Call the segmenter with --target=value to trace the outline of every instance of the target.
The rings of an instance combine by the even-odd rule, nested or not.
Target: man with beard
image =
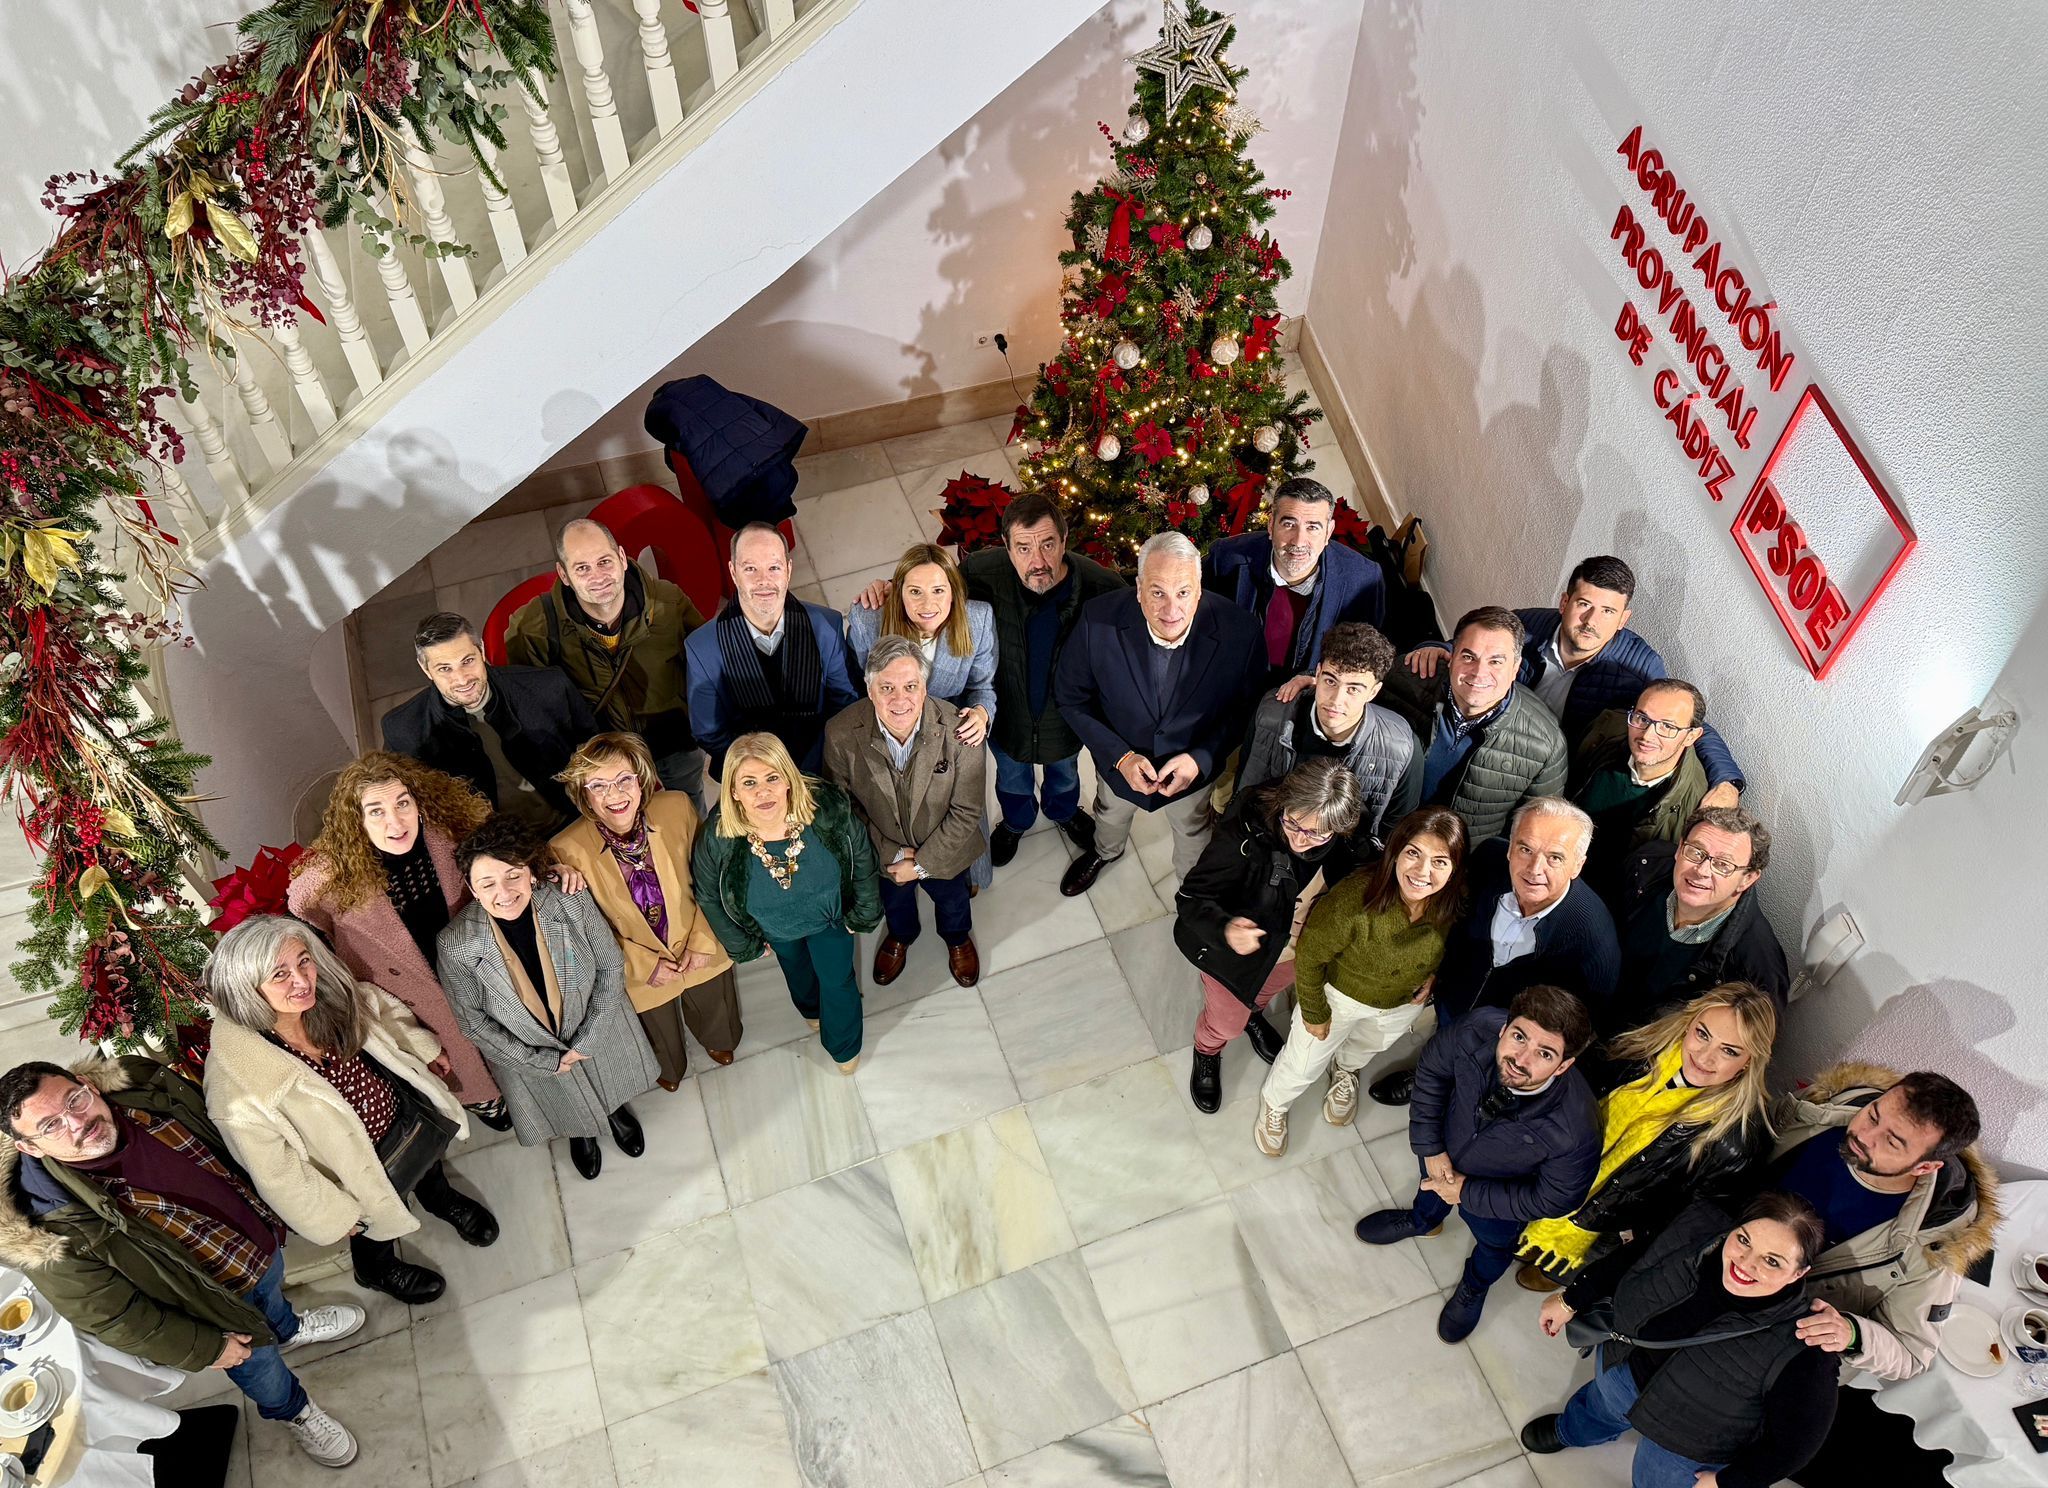
[[[1573,1063],[1592,1041],[1592,1023],[1580,999],[1557,987],[1531,986],[1518,993],[1508,1008],[1483,1008],[1440,1030],[1427,1047],[1415,1075],[1408,1136],[1424,1177],[1411,1207],[1380,1210],[1359,1220],[1354,1231],[1365,1244],[1384,1245],[1434,1233],[1455,1206],[1475,1240],[1459,1283],[1440,1311],[1437,1333],[1447,1343],[1459,1343],[1476,1328],[1489,1287],[1509,1268],[1523,1227],[1530,1220],[1572,1214],[1589,1194],[1602,1151],[1597,1101]]]
[[[973,552],[960,561],[969,597],[992,605],[997,630],[996,716],[988,741],[996,772],[996,792],[1003,816],[991,834],[991,860],[999,868],[1014,860],[1022,835],[1032,827],[1040,810],[1084,853],[1094,845],[1093,819],[1080,810],[1079,754],[1082,742],[1054,704],[1052,682],[1058,660],[1087,601],[1126,586],[1122,576],[1084,556],[1067,551],[1065,514],[1044,497],[1031,492],[1010,500],[1001,517],[1002,547]]]
[[[1981,1123],[1974,1099],[1946,1075],[1924,1071],[1905,1074],[1871,1064],[1842,1064],[1820,1073],[1808,1087],[1783,1099],[1773,1117],[1779,1134],[1774,1160],[1757,1174],[1758,1187],[1795,1193],[1810,1202],[1824,1220],[1826,1247],[1812,1262],[1813,1312],[1798,1325],[1803,1340],[1886,1382],[1911,1378],[1931,1366],[1965,1273],[1990,1252],[1999,1217],[1996,1174],[1974,1147]],[[1912,1457],[1913,1445],[1871,1401],[1868,1392],[1843,1387],[1834,1426],[1820,1453],[1794,1479],[1808,1485],[1874,1481],[1855,1467],[1873,1462],[1872,1442]],[[1881,1480],[1904,1481],[1904,1457],[1894,1457]]]
[[[1231,599],[1261,622],[1267,667],[1264,686],[1270,688],[1292,677],[1307,685],[1321,653],[1322,638],[1339,622],[1356,621],[1379,627],[1385,620],[1384,580],[1377,565],[1345,544],[1332,545],[1336,497],[1326,486],[1305,476],[1285,481],[1275,493],[1268,530],[1217,540],[1202,563],[1205,587]]]
[[[656,772],[664,787],[685,791],[702,810],[703,756],[691,736],[687,706],[687,678],[683,650],[685,638],[705,622],[690,597],[675,583],[648,575],[624,553],[608,528],[584,517],[565,524],[556,540],[558,582],[553,589],[522,606],[512,617],[505,636],[506,655],[517,664],[558,669],[572,680],[606,729],[640,734],[654,757]]]
[[[1570,747],[1576,750],[1603,711],[1628,707],[1648,682],[1668,675],[1664,660],[1654,647],[1628,627],[1636,584],[1634,573],[1619,557],[1604,555],[1583,560],[1573,569],[1557,608],[1524,608],[1514,612],[1523,629],[1517,680],[1540,700],[1559,723]],[[1717,806],[1736,806],[1743,783],[1742,772],[1718,732],[1706,725],[1696,745],[1710,788],[1704,803]],[[1427,680],[1442,666],[1447,645],[1429,642],[1406,657],[1408,671]]]
[[[733,538],[729,565],[736,592],[712,623],[699,627],[685,640],[691,729],[710,759],[712,775],[721,778],[725,750],[734,739],[751,731],[776,734],[803,772],[816,773],[820,766],[823,730],[830,718],[859,698],[849,678],[842,620],[837,611],[790,597],[789,550],[777,528],[759,521],[741,528]]]

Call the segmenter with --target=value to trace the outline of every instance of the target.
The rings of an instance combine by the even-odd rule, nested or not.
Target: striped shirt
[[[115,1114],[123,1132],[124,1144],[105,1158],[73,1165],[93,1174],[117,1209],[171,1237],[212,1280],[235,1296],[245,1296],[261,1282],[284,1238],[284,1227],[259,1196],[198,1137],[176,1119],[140,1109],[117,1107]]]

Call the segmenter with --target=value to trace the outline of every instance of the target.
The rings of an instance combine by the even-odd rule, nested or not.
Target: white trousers
[[[1363,1004],[1331,987],[1326,988],[1331,1020],[1327,1038],[1319,1039],[1307,1032],[1298,1003],[1293,1012],[1286,1042],[1271,1068],[1261,1091],[1266,1106],[1283,1112],[1335,1062],[1339,1068],[1356,1073],[1376,1054],[1392,1046],[1415,1025],[1427,1006],[1408,1002],[1391,1009],[1378,1009]]]

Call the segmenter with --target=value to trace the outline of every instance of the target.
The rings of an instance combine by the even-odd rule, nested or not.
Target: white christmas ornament
[[[1133,145],[1144,143],[1150,136],[1150,124],[1142,114],[1134,113],[1129,116],[1123,131],[1123,139]]]
[[[1197,224],[1187,233],[1185,241],[1190,250],[1201,251],[1208,249],[1213,243],[1213,232],[1207,224]]]
[[[1117,459],[1121,452],[1121,442],[1115,434],[1104,433],[1098,440],[1095,447],[1097,457],[1105,462]]]
[[[1255,431],[1252,442],[1255,449],[1262,453],[1270,453],[1277,449],[1281,438],[1280,430],[1276,424],[1262,427]]]
[[[1212,344],[1210,351],[1210,360],[1218,366],[1230,366],[1240,357],[1240,346],[1236,339],[1227,335],[1218,337]]]
[[[1188,91],[1198,85],[1229,95],[1231,81],[1216,56],[1233,21],[1228,17],[1220,17],[1200,27],[1191,26],[1183,8],[1168,0],[1160,41],[1128,59],[1139,69],[1161,75],[1166,88],[1166,115],[1171,120]]]
[[[1111,352],[1117,367],[1127,371],[1137,367],[1141,358],[1140,348],[1133,342],[1128,340],[1118,341]]]
[[[1197,483],[1189,488],[1186,493],[1189,500],[1198,507],[1208,504],[1210,497],[1210,490],[1206,483]]]

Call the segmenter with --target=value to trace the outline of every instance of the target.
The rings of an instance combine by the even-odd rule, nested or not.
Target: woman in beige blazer
[[[379,1150],[388,1133],[405,1130],[402,1103],[425,1105],[461,1134],[466,1130],[465,1109],[444,1083],[449,1064],[437,1038],[398,1001],[370,983],[358,983],[310,926],[287,916],[254,916],[224,934],[206,967],[205,984],[214,1019],[204,1078],[206,1109],[261,1196],[290,1228],[320,1246],[349,1238],[356,1282],[413,1304],[434,1300],[446,1287],[438,1272],[397,1259],[395,1240],[420,1228],[402,1193],[394,1189]],[[498,1223],[487,1208],[455,1191],[438,1161],[413,1186],[422,1208],[449,1223],[466,1243],[486,1247],[498,1237]]]
[[[732,962],[697,905],[690,864],[700,818],[688,794],[661,788],[647,744],[635,733],[609,732],[596,735],[578,750],[558,777],[583,817],[554,838],[551,846],[556,861],[581,873],[623,948],[628,995],[658,1059],[662,1088],[676,1090],[686,1070],[685,1024],[717,1064],[730,1064],[743,1031]]]

